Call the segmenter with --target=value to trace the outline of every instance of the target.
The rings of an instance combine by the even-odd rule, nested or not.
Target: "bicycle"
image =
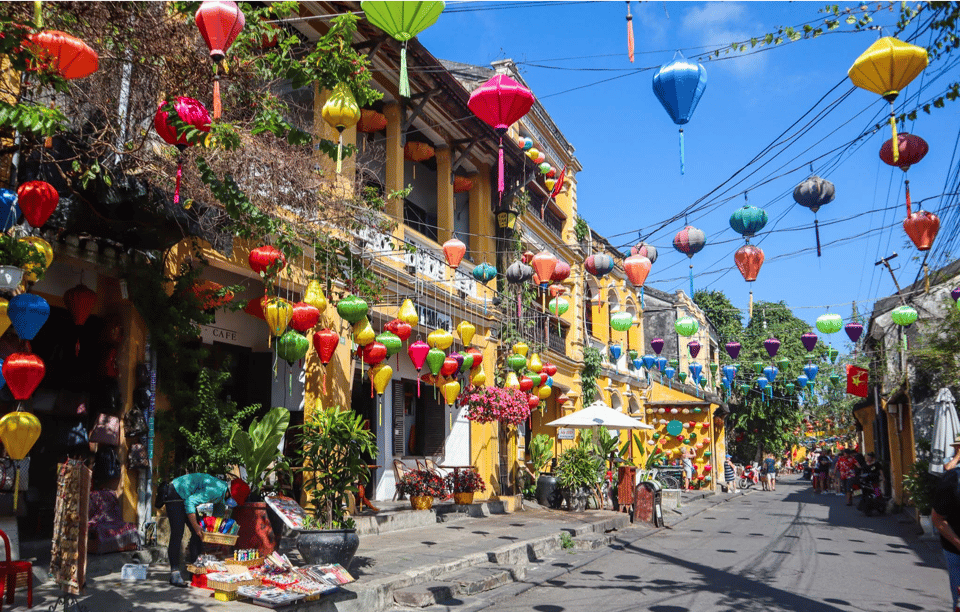
[[[652,479],[658,481],[663,489],[673,489],[677,490],[682,489],[683,478],[682,473],[682,468],[656,468]]]

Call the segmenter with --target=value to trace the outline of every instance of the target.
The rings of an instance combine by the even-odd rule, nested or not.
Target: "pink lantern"
[[[511,125],[527,114],[535,100],[531,91],[505,75],[496,75],[471,93],[468,103],[469,109],[482,120],[492,126],[500,137],[498,159],[498,191],[502,197],[504,190],[504,168],[503,137]]]
[[[625,273],[632,284],[636,287],[642,287],[651,269],[651,261],[647,257],[640,255],[631,255],[625,259],[623,264]]]
[[[430,346],[421,340],[418,340],[408,346],[408,354],[418,374],[421,370],[425,363],[427,355],[430,350]],[[419,398],[420,392],[420,379],[418,375],[417,391]]]

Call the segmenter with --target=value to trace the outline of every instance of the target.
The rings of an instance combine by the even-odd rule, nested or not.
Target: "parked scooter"
[[[860,484],[861,495],[857,507],[858,510],[869,516],[875,511],[882,515],[886,512],[887,500],[882,494],[878,483],[865,482]]]
[[[755,464],[751,464],[744,467],[742,474],[738,481],[738,486],[741,490],[745,490],[756,484],[760,484],[759,469]]]

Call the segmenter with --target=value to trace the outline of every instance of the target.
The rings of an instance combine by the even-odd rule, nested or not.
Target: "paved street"
[[[593,609],[662,612],[737,611],[802,611],[806,612],[948,610],[948,582],[937,548],[918,541],[904,515],[865,518],[838,495],[815,496],[798,476],[790,476],[773,492],[757,491],[716,506],[672,528],[644,537],[637,528],[621,532],[620,545],[597,553],[576,552],[548,560],[537,571],[529,572],[526,584],[491,592],[484,602],[469,608],[505,611],[570,612]]]

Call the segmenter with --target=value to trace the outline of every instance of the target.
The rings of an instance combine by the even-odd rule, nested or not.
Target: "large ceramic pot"
[[[453,492],[454,501],[456,505],[469,505],[473,503],[474,496],[474,492]]]
[[[418,510],[428,510],[432,508],[434,498],[431,496],[410,496],[410,501],[413,509]]]
[[[17,267],[4,265],[0,267],[0,290],[15,290],[20,284],[24,273],[22,269]]]
[[[301,530],[297,538],[297,548],[306,564],[319,565],[338,563],[347,570],[359,546],[359,537],[354,529],[332,529],[330,530]]]
[[[271,524],[266,502],[248,502],[233,509],[232,516],[239,526],[236,547],[242,549],[257,549],[262,557],[268,556],[276,550],[278,543],[278,538]]]
[[[572,512],[583,512],[586,510],[588,501],[591,496],[590,491],[585,488],[579,488],[581,489],[571,491],[565,488],[562,492],[563,499],[566,501],[567,509]]]
[[[558,488],[556,479],[552,474],[546,473],[541,473],[537,479],[535,496],[538,504],[544,507],[559,509],[563,502],[563,498]]]

